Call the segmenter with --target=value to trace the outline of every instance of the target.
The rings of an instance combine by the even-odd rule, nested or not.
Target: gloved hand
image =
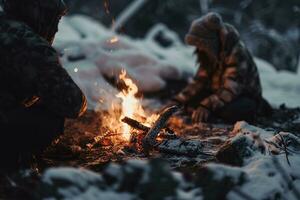
[[[203,122],[207,122],[209,117],[211,113],[210,110],[201,105],[193,112],[192,117],[192,122],[195,123]]]

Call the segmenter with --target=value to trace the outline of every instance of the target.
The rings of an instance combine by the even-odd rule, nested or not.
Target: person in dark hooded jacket
[[[53,139],[63,133],[64,123],[65,118],[76,118],[82,115],[87,108],[86,99],[83,93],[60,64],[58,54],[51,46],[55,35],[58,30],[58,24],[61,18],[66,13],[66,6],[63,0],[2,0],[3,11],[0,15],[0,138],[0,151],[1,165],[16,165],[21,154],[26,154],[39,153],[49,145]]]
[[[173,99],[178,103],[192,108],[192,116],[193,122],[206,122],[212,119],[220,118],[227,122],[233,123],[240,120],[252,121],[258,113],[266,107],[270,108],[262,96],[262,90],[259,76],[257,68],[250,53],[245,45],[241,40],[239,34],[235,28],[231,25],[223,22],[221,16],[216,13],[209,13],[193,22],[189,31],[185,38],[186,43],[196,47],[196,53],[200,66],[196,74],[192,83],[191,83]]]

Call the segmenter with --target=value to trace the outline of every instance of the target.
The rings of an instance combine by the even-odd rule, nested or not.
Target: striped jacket
[[[220,37],[221,47],[221,51],[219,55],[219,60],[216,62],[208,62],[208,64],[202,63],[199,68],[194,78],[193,82],[188,85],[182,92],[178,94],[174,99],[180,102],[186,103],[197,95],[201,94],[201,91],[208,90],[213,94],[201,100],[199,104],[213,111],[221,108],[235,99],[240,96],[247,96],[259,102],[262,98],[262,90],[259,76],[257,68],[250,53],[241,40],[238,33],[234,27],[228,24],[225,24],[221,31]]]

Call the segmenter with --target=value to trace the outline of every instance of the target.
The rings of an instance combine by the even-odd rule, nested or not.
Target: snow
[[[199,153],[203,152],[203,146],[204,146],[201,141],[191,140],[172,139],[170,139],[162,142],[158,147],[161,152],[169,153],[171,154],[184,155],[195,156],[199,155]]]
[[[241,180],[239,180],[243,174],[244,173],[243,170],[237,167],[231,167],[218,164],[217,164],[212,163],[207,165],[208,169],[214,172],[213,177],[214,180],[220,180],[227,176],[231,177],[233,182],[237,183]]]
[[[113,32],[107,29],[97,22],[85,16],[77,16],[70,17],[65,17],[60,24],[59,29],[54,45],[58,51],[63,54],[61,61],[63,65],[85,93],[88,98],[90,108],[95,108],[99,106],[99,98],[105,103],[111,103],[117,91],[105,81],[104,76],[110,78],[117,78],[121,70],[125,69],[130,77],[134,80],[141,91],[146,92],[155,92],[164,89],[166,85],[166,79],[170,79],[174,80],[185,79],[192,76],[196,69],[194,66],[195,59],[192,54],[193,49],[185,47],[181,44],[175,34],[162,25],[155,26],[144,40],[133,39],[123,35],[117,35]],[[153,38],[158,31],[162,31],[167,32],[166,37],[174,43],[168,48],[163,48],[156,43]],[[79,57],[83,55],[85,59],[70,62],[70,57]],[[118,41],[114,43],[109,42],[117,36]],[[105,107],[108,105],[101,105],[100,106]]]
[[[127,200],[135,199],[134,195],[127,193],[121,192],[117,193],[111,190],[106,190],[103,184],[104,181],[101,175],[84,169],[78,169],[66,167],[61,167],[59,168],[50,168],[44,173],[42,178],[42,182],[47,185],[48,188],[54,188],[53,190],[57,189],[57,195],[61,197],[66,200],[94,200],[99,199],[116,200],[120,199]],[[48,200],[52,199],[56,199],[56,197],[48,197],[44,199]]]
[[[240,121],[235,124],[232,132],[235,134],[239,134],[237,133],[244,134],[250,134],[259,135],[264,139],[268,137],[273,136],[273,132],[264,130],[264,129],[251,125],[244,121]]]
[[[298,74],[294,74],[290,72],[286,71],[282,71],[278,72],[267,62],[260,59],[256,59],[256,63],[257,63],[262,82],[263,91],[263,95],[274,105],[279,105],[283,103],[290,107],[296,107],[300,106],[300,70],[298,70]]]
[[[122,69],[126,69],[129,75],[137,84],[140,90],[144,92],[152,92],[159,91],[165,88],[168,79],[178,80],[191,78],[195,72],[195,58],[192,53],[193,49],[182,44],[177,35],[162,24],[155,25],[144,39],[135,39],[122,35],[117,35],[106,28],[99,23],[87,17],[78,15],[71,17],[66,17],[60,25],[55,46],[63,55],[61,61],[63,65],[82,89],[88,98],[90,108],[104,108],[117,99],[113,96],[118,92],[103,77],[116,78]],[[293,141],[289,147],[294,152],[289,155],[291,166],[287,164],[286,158],[282,150],[266,142],[279,143],[278,135],[271,131],[267,131],[243,122],[237,122],[232,132],[236,136],[230,141],[232,142],[246,136],[251,144],[251,149],[254,153],[244,164],[241,168],[226,166],[219,164],[210,164],[206,166],[215,172],[215,178],[220,179],[225,176],[229,176],[236,180],[242,172],[246,175],[246,183],[236,189],[256,199],[275,199],[275,197],[284,197],[292,200],[297,198],[288,188],[288,181],[279,170],[274,159],[274,148],[279,153],[276,157],[281,167],[285,169],[286,173],[296,178],[294,184],[299,188],[300,173],[298,169],[300,165],[299,146],[299,138],[290,133],[280,133],[285,139]],[[296,75],[286,71],[277,72],[267,61],[255,58],[259,70],[263,88],[263,94],[275,107],[283,103],[290,107],[300,106],[300,69]],[[51,185],[55,177],[63,177],[75,186],[60,190],[60,194],[70,198],[77,194],[77,199],[129,199],[134,197],[127,193],[117,193],[113,191],[96,188],[88,185],[95,182],[101,182],[102,177],[96,174],[82,170],[70,169],[51,169],[44,174],[44,181]],[[164,37],[172,41],[172,45],[166,48],[159,45],[154,39],[157,33],[162,33]],[[193,199],[197,195],[201,194],[201,191],[186,191],[178,189],[177,196]],[[123,178],[118,165],[111,164],[106,173],[121,179]],[[126,170],[135,170],[147,164],[140,161],[132,161],[131,165]],[[227,197],[233,200],[244,199],[233,189]],[[84,58],[77,61],[70,61],[69,57],[80,57]],[[146,172],[141,178],[146,182],[149,178]],[[260,153],[258,146],[263,145],[266,151]],[[87,188],[82,193],[78,194],[79,188]],[[115,37],[119,39],[114,43],[109,42]],[[256,143],[258,137],[260,142]],[[197,196],[200,200],[202,197]]]
[[[102,200],[100,199],[107,200],[121,200],[119,199],[126,200],[133,200],[137,198],[135,196],[128,193],[117,193],[113,191],[102,191],[92,187],[87,192],[82,194],[78,196],[74,196],[70,198],[66,198],[66,200]]]
[[[245,157],[246,162],[240,167],[229,166],[219,163],[209,163],[204,166],[212,176],[208,181],[212,188],[214,183],[218,184],[223,183],[229,183],[225,186],[230,189],[226,199],[236,200],[240,200],[244,199],[241,194],[251,197],[251,199],[282,199],[297,200],[297,194],[291,190],[291,186],[297,187],[299,191],[300,175],[299,169],[300,163],[300,139],[291,133],[282,132],[280,133],[285,140],[289,151],[290,166],[282,149],[283,148],[279,148],[281,142],[278,136],[275,132],[267,131],[244,122],[237,122],[230,134],[235,136],[227,141],[232,143],[242,137],[248,137],[249,147],[254,153],[249,157]],[[145,191],[145,187],[149,187],[149,184],[161,184],[153,180],[159,179],[161,181],[166,180],[175,187],[175,192],[170,199],[184,199],[188,200],[197,199],[204,199],[204,191],[189,179],[185,179],[185,175],[171,170],[164,164],[159,161],[129,160],[122,165],[113,163],[109,164],[101,173],[95,173],[84,169],[66,168],[49,168],[42,176],[42,181],[52,193],[48,194],[45,199],[61,199],[93,200],[100,199],[110,199],[108,200],[122,199],[126,200],[137,199],[140,192]],[[257,139],[261,137],[266,149],[265,153],[254,147]],[[273,155],[269,149],[271,148],[270,140],[275,144],[273,148],[278,148],[277,154]],[[162,188],[155,188],[159,190]]]
[[[42,177],[42,184],[41,188],[47,188],[46,193],[42,195],[48,200],[53,199],[63,199],[67,200],[71,199],[82,200],[94,200],[103,199],[114,200],[121,199],[125,200],[138,199],[136,195],[153,195],[147,193],[148,187],[156,196],[158,192],[168,197],[170,194],[164,192],[170,190],[159,187],[155,187],[155,183],[159,184],[168,183],[177,188],[170,188],[174,196],[180,199],[194,199],[200,193],[199,189],[189,190],[190,185],[185,182],[182,174],[170,171],[169,167],[163,163],[156,161],[129,160],[122,165],[112,164],[108,165],[102,172],[98,174],[84,170],[72,168],[51,168],[45,171]],[[161,177],[157,177],[158,174]]]
[[[281,133],[280,134],[285,137],[289,136],[294,139],[294,142],[298,144],[297,149],[294,149],[299,153],[292,153],[288,156],[291,163],[291,166],[288,165],[286,158],[283,152],[276,156],[270,154],[264,154],[257,152],[253,158],[247,162],[241,169],[247,174],[248,180],[245,184],[241,186],[240,190],[247,194],[255,199],[275,199],[276,194],[282,197],[287,196],[289,197],[285,199],[296,199],[295,197],[289,189],[289,184],[285,177],[282,176],[278,167],[275,163],[274,159],[277,159],[283,169],[291,176],[299,178],[298,166],[300,166],[300,158],[299,154],[300,146],[299,138],[294,135],[290,133]],[[233,132],[238,131],[238,133],[233,140],[241,136],[240,135],[245,133],[259,135],[265,140],[275,142],[274,137],[274,133],[268,132],[264,130],[250,125],[244,122],[238,122],[235,126]],[[229,199],[242,199],[235,194],[235,192],[231,192],[228,196]],[[292,143],[287,142],[289,148],[293,147]],[[265,144],[268,149],[270,147],[266,144]],[[235,171],[238,173],[240,169]]]
[[[94,183],[101,183],[103,180],[101,176],[93,172],[83,169],[78,170],[78,169],[69,168],[65,167],[67,168],[55,168],[47,170],[43,177],[43,182],[44,182],[50,185],[54,184],[56,180],[62,179],[64,180],[70,184],[75,184],[77,185],[79,189],[83,189],[87,187],[89,184]]]
[[[88,97],[90,108],[95,108],[99,106],[99,99],[103,98],[101,102],[111,102],[117,91],[104,80],[103,76],[111,78],[116,78],[122,69],[126,70],[131,78],[135,81],[139,88],[143,92],[155,92],[160,91],[166,87],[166,81],[169,79],[175,80],[191,78],[196,70],[195,63],[196,59],[192,54],[193,48],[183,45],[176,33],[170,30],[164,24],[158,24],[151,29],[144,39],[136,39],[130,38],[125,35],[118,35],[105,27],[98,22],[86,16],[78,15],[65,17],[60,24],[59,29],[54,45],[60,52],[64,54],[61,60],[63,65],[83,90]],[[263,94],[274,106],[278,106],[284,103],[290,107],[300,106],[300,69],[296,75],[286,71],[277,72],[268,62],[257,58],[255,60],[258,66],[262,82],[263,90]],[[172,43],[170,47],[161,47],[154,39],[159,32]],[[68,57],[76,56],[84,55],[84,59],[77,61],[69,61]],[[111,43],[110,41],[117,37],[117,42]],[[75,68],[79,71],[74,73]]]

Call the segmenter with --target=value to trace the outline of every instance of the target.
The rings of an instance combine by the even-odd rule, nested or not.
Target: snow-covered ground
[[[217,199],[212,197],[222,190],[227,190],[224,194],[229,199],[235,200],[250,199],[289,199],[294,200],[299,199],[300,181],[299,167],[300,163],[300,139],[293,134],[281,132],[277,134],[273,131],[267,131],[250,125],[245,122],[237,122],[230,134],[234,136],[225,143],[232,149],[227,152],[225,147],[225,156],[234,153],[233,158],[239,157],[240,167],[232,167],[221,164],[209,164],[205,166],[204,174],[192,181],[185,180],[181,174],[173,172],[165,165],[161,165],[155,161],[129,161],[122,165],[111,164],[100,173],[96,173],[81,169],[67,168],[55,168],[49,169],[42,175],[42,182],[45,199],[85,199],[89,200],[100,199],[154,199],[157,193],[169,199]],[[62,58],[63,65],[88,96],[90,107],[104,106],[106,102],[111,103],[117,91],[104,80],[103,75],[110,77],[116,77],[121,69],[126,69],[142,91],[158,91],[166,87],[166,79],[179,79],[192,77],[195,70],[195,59],[192,55],[193,49],[183,45],[175,34],[163,25],[156,25],[144,39],[133,39],[126,36],[117,36],[98,23],[84,16],[65,17],[60,26],[60,30],[55,43],[55,47],[64,54]],[[288,72],[277,72],[265,61],[256,59],[259,68],[265,96],[272,104],[277,105],[284,103],[288,106],[300,106],[300,74],[292,74]],[[173,45],[168,48],[160,47],[153,39],[158,31],[162,31],[169,40],[173,41]],[[78,61],[70,61],[78,58],[85,58]],[[290,152],[287,160],[285,151]],[[142,197],[148,194],[147,198]],[[222,162],[222,153],[220,158]]]
[[[241,166],[234,167],[222,164],[208,163],[203,169],[199,169],[199,174],[194,175],[194,179],[186,179],[180,173],[172,171],[167,164],[159,160],[142,161],[140,160],[131,160],[121,165],[111,163],[99,173],[95,173],[84,169],[64,168],[52,168],[47,170],[42,177],[43,192],[42,196],[49,197],[46,199],[70,199],[87,200],[106,199],[113,200],[122,199],[126,200],[141,199],[177,199],[181,200],[204,199],[218,199],[226,197],[231,200],[255,199],[256,200],[266,199],[275,200],[298,200],[300,196],[300,175],[299,171],[300,161],[300,139],[293,134],[282,132],[278,134],[255,127],[250,125],[245,122],[237,122],[231,132],[235,136],[227,141],[230,147],[234,147],[233,151],[224,152],[229,156],[233,153],[232,159],[239,157],[241,160]],[[281,138],[284,138],[289,155],[287,160]]]
[[[196,69],[195,62],[195,58],[192,53],[194,49],[184,45],[179,39],[177,35],[162,24],[157,25],[151,29],[145,38],[141,39],[136,39],[130,38],[125,35],[117,35],[97,22],[85,16],[78,16],[65,17],[60,24],[58,33],[55,42],[55,46],[63,55],[62,62],[73,78],[80,86],[87,95],[91,108],[99,107],[99,101],[102,102],[102,106],[105,107],[105,103],[114,100],[114,95],[118,92],[103,79],[103,75],[110,78],[117,77],[121,69],[125,69],[129,75],[137,84],[140,90],[146,92],[152,92],[159,91],[165,88],[166,84],[166,79],[186,79],[193,76]],[[255,59],[259,68],[263,89],[263,94],[274,106],[278,106],[283,103],[290,107],[300,106],[300,69],[296,75],[285,71],[278,72],[267,62],[259,59]],[[154,39],[158,33],[162,33],[165,38],[172,42],[172,45],[167,48],[161,47]],[[78,61],[70,61],[73,57],[73,60],[82,56],[85,58]]]

